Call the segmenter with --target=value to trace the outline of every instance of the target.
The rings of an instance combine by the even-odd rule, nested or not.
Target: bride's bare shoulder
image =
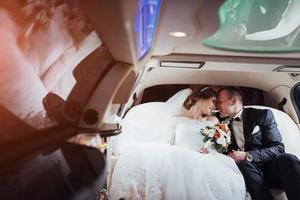
[[[174,116],[174,117],[178,117],[189,118],[189,116],[185,114],[177,114],[175,115]]]
[[[174,120],[176,121],[181,120],[179,121],[184,120],[196,120],[187,115],[181,114],[178,115],[174,115]]]

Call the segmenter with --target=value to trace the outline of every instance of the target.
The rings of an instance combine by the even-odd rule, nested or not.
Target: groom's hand
[[[231,151],[228,155],[230,157],[236,162],[238,163],[239,162],[243,160],[245,160],[247,154],[246,153],[246,152],[238,150],[236,151],[235,150]]]

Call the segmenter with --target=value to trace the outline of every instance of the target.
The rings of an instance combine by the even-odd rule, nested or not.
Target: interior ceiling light
[[[170,61],[161,61],[160,64],[161,67],[179,68],[190,68],[199,69],[206,63],[204,62],[186,62]]]
[[[183,37],[187,37],[187,33],[183,32],[169,32],[169,35],[175,37],[179,37],[179,38]]]

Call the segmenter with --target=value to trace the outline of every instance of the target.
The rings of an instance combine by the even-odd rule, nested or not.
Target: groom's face
[[[224,90],[220,92],[218,96],[218,107],[220,111],[220,117],[231,117],[235,114],[234,111],[234,100],[230,96],[226,90]]]

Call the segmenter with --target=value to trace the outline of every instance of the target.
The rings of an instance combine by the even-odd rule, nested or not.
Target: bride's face
[[[201,111],[202,115],[211,115],[213,114],[213,110],[217,109],[216,108],[216,99],[217,101],[216,97],[212,97],[208,99],[204,99],[198,100],[198,102],[196,103],[200,104]]]

